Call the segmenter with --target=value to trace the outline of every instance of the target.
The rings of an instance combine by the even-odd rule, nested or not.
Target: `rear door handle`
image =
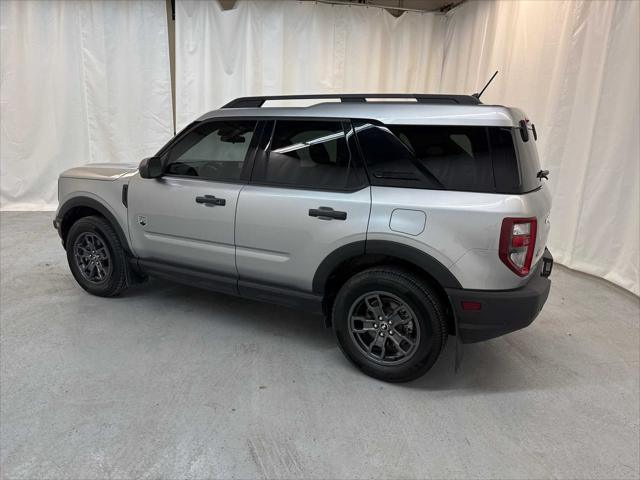
[[[206,206],[226,206],[226,200],[221,198],[217,198],[212,195],[205,195],[203,196],[197,196],[195,200],[197,204],[203,204]]]
[[[309,209],[308,215],[312,217],[317,217],[321,219],[328,220],[334,219],[339,220],[346,220],[347,216],[347,212],[341,211],[336,211],[330,207],[320,207],[317,209]]]

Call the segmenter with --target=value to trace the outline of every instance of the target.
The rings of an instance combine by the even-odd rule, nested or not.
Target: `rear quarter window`
[[[372,185],[495,193],[521,193],[533,190],[541,185],[537,176],[539,164],[533,138],[526,142],[521,142],[518,129],[511,128],[476,126],[450,126],[384,125],[355,121],[355,126],[359,144],[366,161]],[[522,145],[517,144],[519,138]]]
[[[485,127],[451,126],[394,126],[389,128],[411,151],[416,162],[433,176],[444,189],[451,190],[489,192],[495,191],[491,156]]]

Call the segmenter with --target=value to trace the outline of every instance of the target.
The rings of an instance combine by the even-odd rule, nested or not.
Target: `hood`
[[[113,181],[125,175],[137,172],[138,164],[128,163],[97,163],[95,164],[90,164],[79,167],[75,167],[67,170],[61,173],[59,177],[71,178],[92,179],[96,180]]]

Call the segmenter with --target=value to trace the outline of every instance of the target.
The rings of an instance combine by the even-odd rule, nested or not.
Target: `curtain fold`
[[[0,1],[1,60],[0,75],[1,133],[0,142],[1,176],[0,207],[4,210],[47,210],[55,208],[57,199],[57,175],[71,166],[99,162],[137,162],[158,150],[173,134],[166,8],[164,0],[149,1],[110,1],[100,2],[78,1]]]
[[[397,18],[378,8],[338,6],[311,2],[239,1],[233,10],[222,11],[217,1],[176,0],[176,127],[180,129],[198,116],[239,96],[266,94],[377,92],[426,92],[471,93],[479,90],[497,68],[501,72],[483,96],[483,102],[518,106],[526,111],[539,131],[538,148],[542,164],[551,171],[549,184],[554,198],[550,247],[559,263],[602,277],[639,295],[640,143],[638,129],[640,118],[640,2],[578,1],[524,1],[467,2],[445,15],[408,12]],[[171,90],[165,1],[138,1],[0,2],[1,66],[0,206],[3,210],[55,208],[57,175],[63,170],[82,163],[108,161],[136,162],[154,152],[172,136]]]
[[[217,2],[178,1],[176,5],[176,121],[178,130],[205,112],[212,110],[239,96],[270,94],[332,93],[367,92],[433,91],[438,89],[443,58],[444,17],[435,14],[408,12],[397,19],[381,8],[339,6],[312,2],[276,1],[238,1],[233,9],[224,11]]]
[[[639,135],[639,2],[579,1],[552,2],[530,1],[467,2],[446,15],[407,13],[396,19],[383,9],[296,2],[240,1],[233,10],[222,11],[217,2],[176,1],[177,125],[179,129],[201,114],[241,95],[350,92],[428,92],[471,93],[480,90],[496,69],[501,72],[483,96],[482,101],[520,107],[528,113],[540,133],[538,148],[543,166],[551,170],[550,186],[554,199],[550,247],[559,263],[606,279],[639,295],[639,194],[640,160]]]

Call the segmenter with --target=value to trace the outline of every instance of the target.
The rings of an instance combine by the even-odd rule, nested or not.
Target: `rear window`
[[[525,192],[533,191],[541,186],[542,179],[537,177],[541,169],[535,142],[531,133],[527,142],[523,141],[520,134],[519,129],[513,129],[513,136],[515,139],[518,153],[520,170],[520,191]]]
[[[520,161],[524,168],[519,168],[515,145],[517,129],[479,126],[430,126],[396,125],[386,126],[359,121],[355,126],[360,147],[366,160],[372,184],[376,185],[498,193],[520,193],[538,188],[540,183],[537,177],[539,166],[533,138],[523,144],[519,151]]]

